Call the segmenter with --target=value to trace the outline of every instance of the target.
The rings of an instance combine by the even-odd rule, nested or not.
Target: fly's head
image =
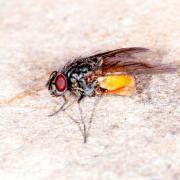
[[[55,72],[52,72],[46,85],[49,91],[52,96],[61,96],[66,92],[68,84],[67,86],[67,80],[64,74],[61,73],[57,71],[53,71]]]

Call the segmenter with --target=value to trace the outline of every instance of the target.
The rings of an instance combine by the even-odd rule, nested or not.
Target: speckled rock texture
[[[62,66],[68,61],[76,57],[89,55],[93,53],[125,47],[140,46],[155,50],[159,57],[158,61],[162,63],[172,63],[180,64],[180,0],[75,0],[56,0],[52,1],[44,0],[0,0],[0,179],[9,180],[88,180],[165,180],[180,180],[180,76],[177,72],[173,74],[167,74],[153,75],[143,92],[132,97],[125,97],[109,96],[101,98],[96,107],[87,144],[82,144],[82,136],[77,126],[69,115],[76,119],[80,119],[77,105],[72,106],[69,110],[54,117],[47,116],[56,110],[63,100],[51,97],[44,86],[49,76],[50,72]],[[96,99],[92,98],[83,100],[81,105],[85,119],[87,119]]]

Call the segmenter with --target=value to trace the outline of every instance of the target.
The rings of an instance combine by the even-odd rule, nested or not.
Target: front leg
[[[47,116],[51,117],[57,114],[61,111],[62,111],[65,106],[68,102],[65,96],[64,95],[62,96],[64,100],[64,104],[63,102],[62,106],[60,106],[60,108],[56,111],[53,113]]]
[[[78,103],[78,105],[85,96],[82,94],[81,94],[77,101]]]

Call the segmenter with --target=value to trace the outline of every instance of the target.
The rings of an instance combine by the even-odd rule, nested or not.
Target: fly
[[[64,110],[70,106],[65,107],[68,102],[67,97],[70,94],[66,92],[68,92],[75,97],[77,103],[79,103],[86,97],[91,97],[109,95],[128,96],[132,96],[135,92],[136,88],[136,84],[135,74],[149,74],[169,72],[172,72],[176,69],[168,65],[155,65],[143,62],[143,54],[150,51],[148,49],[140,47],[132,47],[119,49],[93,55],[88,57],[76,59],[73,61],[65,65],[63,68],[53,72],[52,73],[46,85],[51,95],[57,97],[62,96],[64,100],[63,104],[58,111],[54,112],[51,116],[55,115],[59,112]],[[84,124],[84,142],[86,142],[86,127]]]

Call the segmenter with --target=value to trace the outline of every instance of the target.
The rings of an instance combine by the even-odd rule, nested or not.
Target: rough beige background
[[[179,63],[180,33],[180,0],[174,0],[56,0],[52,1],[46,0],[0,0],[0,179],[21,180],[40,180],[81,179],[85,180],[94,179],[112,180],[119,179],[143,179],[152,180],[171,179],[176,180],[180,179],[180,79],[178,73],[166,75],[153,75],[149,87],[141,94],[131,98],[115,97],[104,97],[97,106],[89,138],[87,144],[82,144],[82,137],[76,125],[66,114],[61,113],[51,118],[46,116],[55,110],[60,102],[50,96],[44,86],[48,76],[49,72],[60,67],[69,59],[83,55],[88,55],[96,51],[101,51],[130,46],[140,46],[157,49],[161,56],[162,63]],[[94,99],[87,99],[83,104],[83,110],[88,112],[92,109]],[[77,106],[70,108],[69,113],[78,118]],[[18,99],[10,99],[17,95]]]

